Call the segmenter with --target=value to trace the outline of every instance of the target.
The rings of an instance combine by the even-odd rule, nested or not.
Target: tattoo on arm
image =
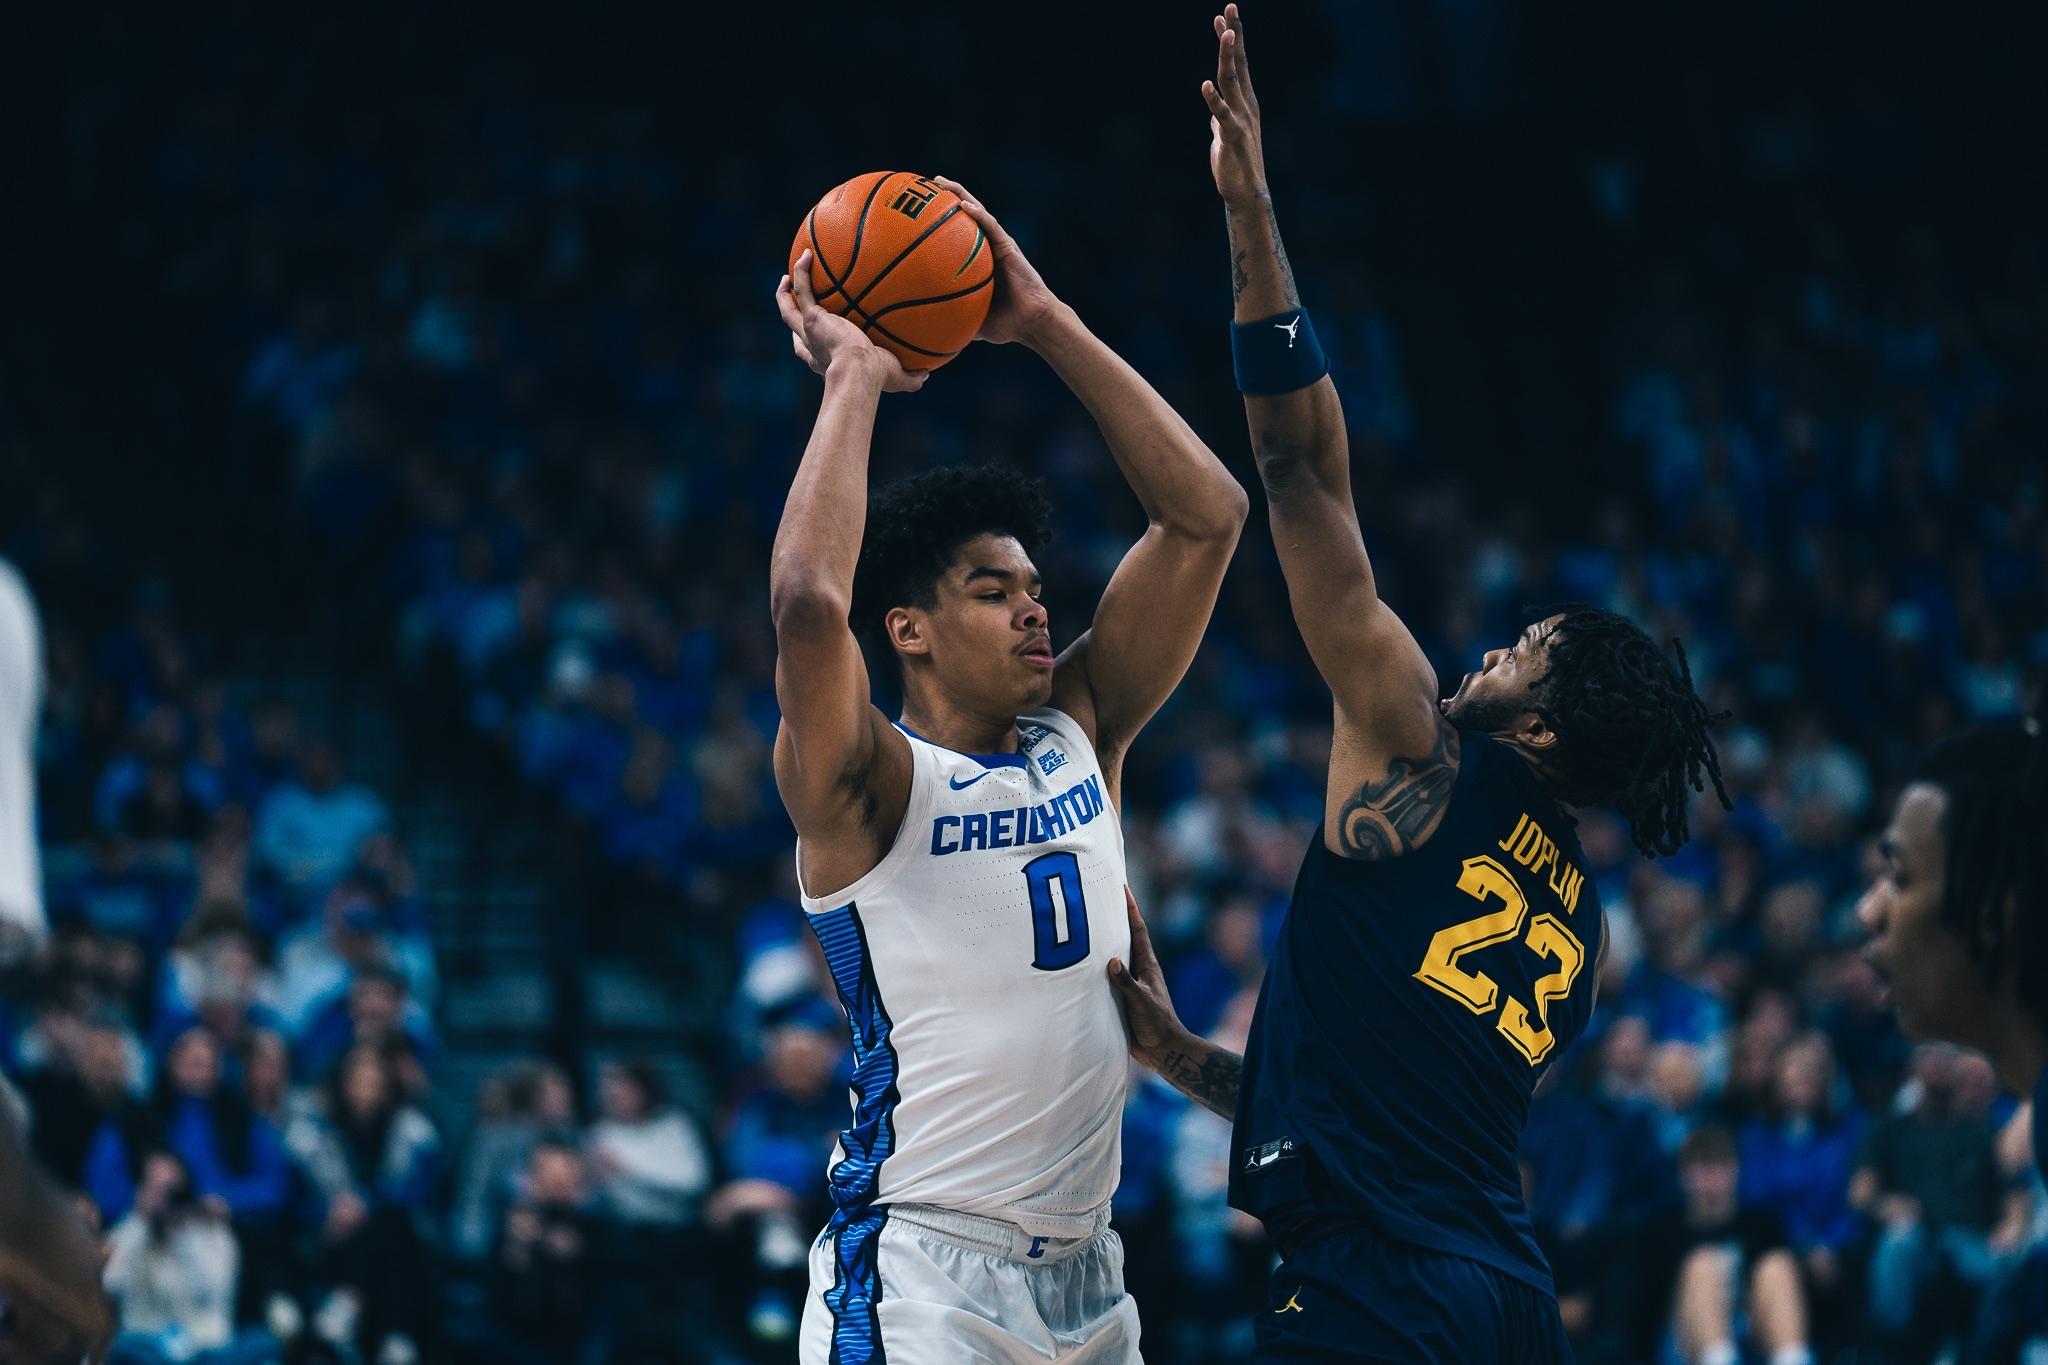
[[[1261,198],[1257,223],[1250,225],[1250,236],[1254,241],[1261,233],[1265,239],[1256,246],[1270,252],[1279,273],[1285,304],[1288,308],[1300,307],[1298,292],[1270,199]],[[1226,214],[1226,224],[1231,253],[1232,281],[1232,303],[1236,304],[1250,283],[1249,257],[1254,247],[1241,238],[1237,212],[1233,210]]]
[[[1447,724],[1440,726],[1434,751],[1422,758],[1397,757],[1391,760],[1384,778],[1364,784],[1344,803],[1339,820],[1340,853],[1348,857],[1369,861],[1390,859],[1414,849],[1434,831],[1449,803],[1455,784],[1461,748],[1456,729]]]
[[[1264,202],[1264,221],[1283,283],[1286,301],[1290,308],[1300,307],[1298,290],[1288,257],[1279,230],[1270,200]]]
[[[1165,1054],[1158,1069],[1159,1074],[1183,1093],[1225,1119],[1235,1118],[1242,1067],[1241,1057],[1220,1047],[1213,1047],[1199,1057],[1187,1052],[1171,1051]]]

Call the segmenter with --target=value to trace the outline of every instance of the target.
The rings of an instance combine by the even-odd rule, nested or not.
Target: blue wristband
[[[1232,325],[1233,368],[1237,387],[1244,394],[1272,395],[1296,391],[1312,385],[1329,373],[1330,367],[1305,309],[1296,308],[1264,319]]]

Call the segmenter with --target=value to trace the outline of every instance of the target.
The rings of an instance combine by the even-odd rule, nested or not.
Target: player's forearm
[[[1242,324],[1300,307],[1300,299],[1278,227],[1270,194],[1262,193],[1226,201],[1226,224],[1229,238],[1234,320]]]
[[[882,383],[872,364],[850,355],[833,363],[826,374],[823,401],[788,497],[773,548],[770,577],[771,605],[779,624],[818,603],[837,604],[842,626],[845,606],[849,604],[864,526],[870,446]]]
[[[1234,1119],[1238,1100],[1242,1067],[1242,1056],[1194,1035],[1185,1032],[1145,1060],[1148,1066],[1182,1093],[1227,1120]]]
[[[1333,381],[1327,375],[1305,388],[1287,393],[1244,396],[1255,459],[1278,521],[1285,503],[1305,494],[1336,495],[1349,504],[1348,445],[1340,402]],[[1247,325],[1301,307],[1300,298],[1269,195],[1263,193],[1226,202],[1226,221],[1229,233],[1234,322]]]
[[[1248,500],[1237,480],[1164,398],[1118,354],[1085,326],[1071,309],[1063,306],[1027,340],[1089,411],[1150,521],[1177,533],[1221,543],[1235,543],[1248,509]]]

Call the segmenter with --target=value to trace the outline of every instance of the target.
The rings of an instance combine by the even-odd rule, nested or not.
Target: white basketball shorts
[[[1136,1305],[1123,1288],[1123,1248],[1103,1209],[1093,1234],[1066,1239],[1034,1237],[1006,1222],[923,1205],[885,1206],[820,1237],[810,1253],[810,1288],[800,1332],[800,1365],[1107,1365],[1138,1365],[1140,1328]]]

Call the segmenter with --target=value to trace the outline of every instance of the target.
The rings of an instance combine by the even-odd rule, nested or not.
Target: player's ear
[[[923,614],[908,608],[898,607],[890,610],[885,617],[884,630],[891,645],[898,653],[924,655],[929,653],[929,640],[926,634]]]
[[[1527,748],[1540,752],[1547,750],[1557,742],[1557,734],[1544,720],[1541,715],[1530,711],[1522,717],[1513,734],[1514,741]]]

